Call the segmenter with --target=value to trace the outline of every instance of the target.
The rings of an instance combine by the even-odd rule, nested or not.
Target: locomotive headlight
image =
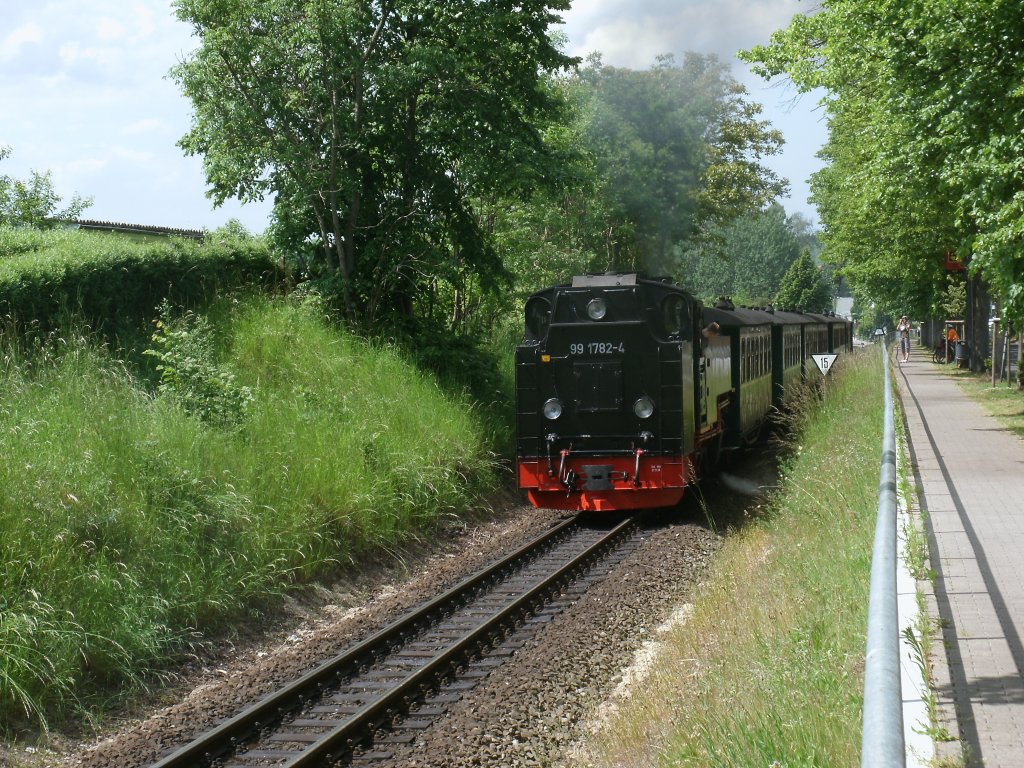
[[[655,408],[653,401],[646,395],[637,399],[634,404],[633,407],[634,414],[641,419],[646,419],[653,415]]]
[[[562,403],[556,398],[550,398],[542,405],[542,412],[545,417],[550,420],[556,420],[562,415]]]
[[[593,320],[601,320],[606,316],[607,310],[607,306],[606,301],[602,298],[593,298],[586,306],[588,316]]]

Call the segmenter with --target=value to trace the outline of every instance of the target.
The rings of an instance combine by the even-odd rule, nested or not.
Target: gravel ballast
[[[493,671],[408,744],[387,744],[393,757],[375,764],[402,766],[580,766],[576,740],[585,739],[587,725],[613,695],[625,671],[661,623],[696,599],[722,535],[709,528],[698,503],[689,503],[681,511],[656,521],[656,528],[600,582],[529,637],[524,645],[504,664]],[[61,747],[27,754],[22,746],[6,753],[12,764],[33,768],[100,767],[132,768],[151,764],[168,748],[182,743],[280,685],[309,669],[565,518],[568,513],[540,510],[516,502],[501,513],[498,520],[449,530],[422,554],[407,554],[400,566],[380,567],[357,583],[346,583],[293,607],[284,624],[196,661],[182,672],[176,683],[139,707],[139,715],[108,728],[101,739],[80,743],[69,737],[52,739]],[[726,516],[734,520],[745,503],[716,483],[705,500],[710,509],[725,503],[737,507]]]

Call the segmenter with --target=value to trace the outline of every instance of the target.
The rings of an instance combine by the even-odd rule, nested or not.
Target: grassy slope
[[[328,325],[311,304],[257,300],[228,312],[215,362],[231,388],[252,390],[251,403],[237,422],[217,425],[196,418],[168,393],[154,398],[122,364],[83,340],[61,339],[29,356],[9,348],[0,358],[0,544],[0,721],[12,726],[70,714],[157,671],[186,646],[192,631],[215,629],[275,598],[295,583],[311,579],[365,553],[427,531],[440,517],[465,510],[492,481],[488,445],[468,404],[453,399],[391,349],[371,346]]]
[[[783,483],[767,515],[727,539],[711,580],[702,591],[686,624],[672,633],[655,672],[590,744],[596,766],[691,766],[695,768],[767,766],[853,766],[859,762],[862,675],[871,548],[878,489],[883,418],[880,361],[872,349],[868,354],[845,356],[830,376],[823,404],[808,412],[795,451],[785,466]]]
[[[1006,381],[997,381],[993,388],[990,374],[977,374],[967,370],[961,370],[949,365],[942,370],[952,376],[970,397],[981,404],[985,410],[1018,437],[1024,437],[1024,395],[1016,389],[1015,383],[1008,385]]]

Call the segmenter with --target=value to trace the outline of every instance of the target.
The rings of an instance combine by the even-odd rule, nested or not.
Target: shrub
[[[261,240],[221,237],[204,244],[176,238],[153,242],[143,242],[115,235],[75,231],[0,230],[0,315],[19,328],[33,328],[44,333],[59,327],[69,313],[77,315],[99,332],[109,334],[126,327],[137,327],[150,320],[155,307],[165,298],[175,305],[190,307],[202,306],[221,291],[273,281],[281,276],[268,245]]]
[[[443,329],[420,330],[409,345],[410,354],[420,367],[437,375],[441,382],[456,391],[465,390],[477,401],[489,405],[496,403],[509,404],[511,395],[501,374],[498,357],[479,339]]]
[[[188,311],[179,317],[174,317],[168,303],[164,301],[161,305],[159,318],[155,322],[156,329],[152,337],[153,346],[142,353],[157,360],[156,369],[160,375],[159,392],[171,397],[187,412],[208,423],[224,426],[240,423],[253,399],[251,388],[237,385],[233,372],[217,362],[212,327],[208,319]]]

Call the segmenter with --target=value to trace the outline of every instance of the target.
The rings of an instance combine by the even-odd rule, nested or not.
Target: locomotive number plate
[[[585,354],[598,355],[625,354],[625,348],[624,342],[580,342],[576,343],[570,343],[569,348],[570,355],[581,355]]]

